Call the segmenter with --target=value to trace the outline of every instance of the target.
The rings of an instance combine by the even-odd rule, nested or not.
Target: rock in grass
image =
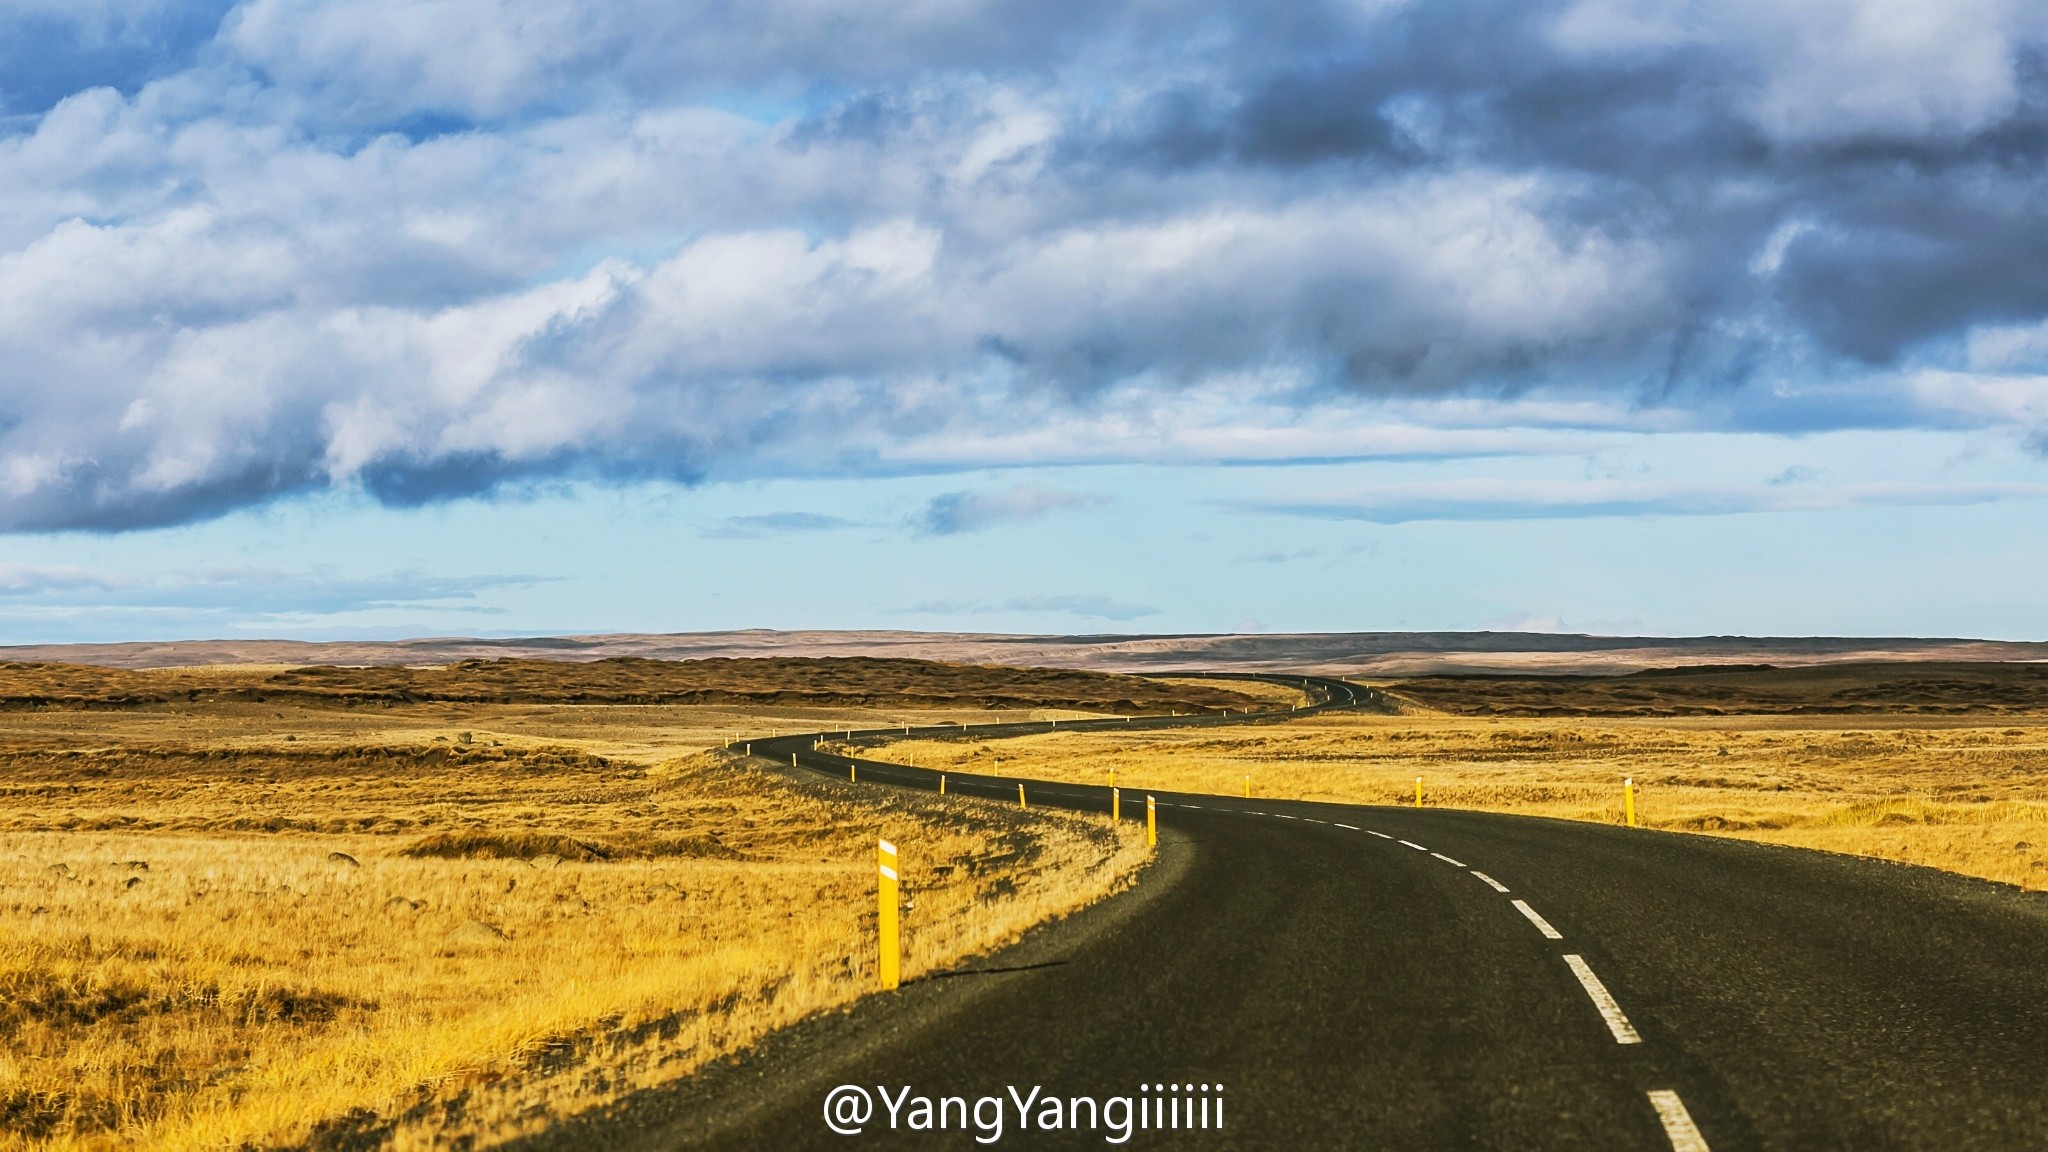
[[[346,867],[353,868],[360,867],[360,862],[350,854],[339,851],[331,851],[326,858],[332,863]]]
[[[502,929],[483,921],[472,919],[466,921],[451,932],[447,938],[450,943],[472,945],[495,945],[505,942],[508,938]]]

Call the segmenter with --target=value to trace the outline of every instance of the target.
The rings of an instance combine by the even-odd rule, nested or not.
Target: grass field
[[[77,694],[63,707],[19,702],[0,714],[0,1148],[470,1147],[492,1142],[686,1071],[771,1029],[854,998],[873,987],[873,848],[884,834],[904,851],[906,978],[955,964],[1124,885],[1146,856],[1137,833],[1084,818],[972,801],[902,796],[805,777],[719,747],[729,735],[914,720],[988,720],[987,703],[1056,704],[1044,682],[996,694],[984,678],[953,698],[888,679],[868,687],[819,675],[807,690],[867,700],[852,706],[566,704],[529,684],[515,702],[335,701],[181,688],[224,673],[164,673]],[[1231,697],[1098,676],[1086,704],[1148,697],[1198,709]],[[232,674],[276,685],[275,669]],[[588,693],[587,674],[557,694]]]
[[[441,669],[212,668],[155,672],[0,665],[0,1149],[481,1147],[687,1071],[776,1027],[850,1001],[873,986],[872,846],[884,834],[904,849],[908,977],[946,968],[1125,885],[1146,856],[1131,826],[1035,809],[866,789],[792,773],[721,747],[733,736],[892,724],[1284,706],[1299,699],[1289,688],[882,661],[474,663]],[[1423,776],[1427,803],[1619,822],[1622,777],[1634,776],[1646,825],[1891,857],[2037,888],[2048,887],[2048,716],[2031,710],[2037,680],[2024,668],[1586,678],[1437,678],[1391,685],[1410,716],[1331,715],[1247,728],[899,742],[861,753],[959,771],[1099,782],[1113,769],[1125,787],[1405,804]]]
[[[1647,718],[1625,716],[1477,717],[1419,713],[1405,716],[1320,715],[1286,724],[1204,731],[1045,735],[985,744],[971,739],[896,743],[868,754],[950,771],[1000,774],[1089,783],[1115,782],[1131,791],[1170,790],[1380,804],[1412,804],[1419,776],[1427,804],[1616,823],[1623,821],[1623,780],[1634,778],[1641,822],[1651,828],[1728,835],[1923,864],[2035,889],[2048,888],[2048,718],[2021,716],[1753,715]]]

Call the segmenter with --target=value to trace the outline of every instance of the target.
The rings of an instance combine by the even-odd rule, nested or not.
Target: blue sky
[[[2048,14],[2020,0],[1516,0],[1200,2],[1175,7],[970,0],[923,6],[784,0],[745,6],[550,0],[256,0],[208,3],[20,1],[0,13],[0,642],[795,627],[1112,631],[1526,628],[1612,632],[2048,636],[2038,584],[2048,546]]]

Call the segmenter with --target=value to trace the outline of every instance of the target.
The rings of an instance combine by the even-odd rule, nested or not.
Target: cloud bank
[[[669,479],[887,469],[907,445],[1008,445],[1041,428],[1036,456],[1143,459],[1191,402],[1258,417],[1204,443],[1302,442],[1333,413],[1422,429],[1504,428],[1539,408],[1574,426],[1804,431],[1848,427],[1977,427],[2048,441],[2048,12],[2025,1],[1518,0],[1201,2],[1176,8],[980,0],[908,7],[788,0],[746,6],[528,0],[28,3],[0,14],[0,530],[119,529],[186,521],[296,493],[343,487],[403,506],[562,478]]]

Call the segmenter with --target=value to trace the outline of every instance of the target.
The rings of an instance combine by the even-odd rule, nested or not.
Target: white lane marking
[[[1564,958],[1598,1010],[1619,1045],[1641,1043],[1641,1037],[1623,1013],[1615,999],[1580,955],[1566,954]]]
[[[1708,1146],[1676,1091],[1654,1090],[1646,1093],[1656,1111],[1675,1152],[1710,1152]]]
[[[1380,832],[1371,830],[1367,830],[1370,835],[1385,839],[1394,839],[1390,835]]]
[[[1471,873],[1499,893],[1506,893],[1510,891],[1507,887],[1483,872],[1475,871]]]
[[[1416,850],[1425,852],[1429,851],[1426,847],[1406,840],[1400,840],[1399,843]]]
[[[1293,820],[1297,817],[1285,814],[1274,814],[1279,818]]]
[[[1356,826],[1349,825],[1340,822],[1334,825],[1337,827],[1355,831],[1361,830]]]
[[[1445,862],[1461,868],[1467,867],[1460,862],[1452,858],[1440,853],[1432,852],[1431,855],[1436,858]]]
[[[1540,931],[1546,939],[1563,939],[1562,935],[1528,904],[1524,900],[1517,899],[1511,902],[1514,907]]]
[[[1328,822],[1319,819],[1303,817],[1302,820],[1313,823],[1322,824],[1327,824]]]

